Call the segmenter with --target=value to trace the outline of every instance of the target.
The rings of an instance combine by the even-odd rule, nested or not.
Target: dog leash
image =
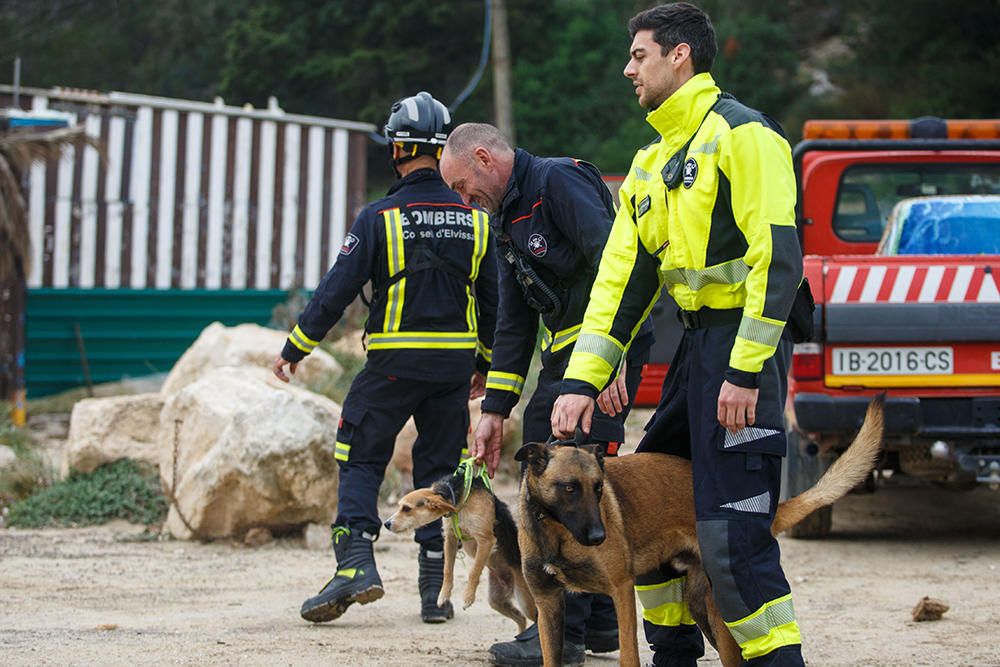
[[[465,457],[460,462],[453,476],[461,476],[463,480],[463,494],[456,504],[456,511],[450,515],[450,520],[454,534],[460,543],[464,539],[459,526],[459,512],[469,498],[474,480],[478,478],[483,482],[486,490],[493,494],[491,482],[488,476],[486,466],[477,462],[473,457]]]
[[[580,447],[579,446],[586,443],[588,439],[586,435],[578,425],[572,438],[562,439],[558,439],[553,435],[550,436],[545,445]]]

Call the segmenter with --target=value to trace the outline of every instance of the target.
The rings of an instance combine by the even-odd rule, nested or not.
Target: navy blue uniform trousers
[[[377,511],[378,492],[393,451],[395,439],[410,416],[414,417],[418,437],[413,448],[413,480],[416,488],[427,487],[439,479],[453,473],[466,446],[469,423],[468,403],[470,386],[468,381],[442,383],[394,377],[370,371],[366,368],[357,375],[344,402],[337,440],[337,456],[340,466],[338,513],[336,525],[348,526],[378,535],[382,524]],[[416,530],[416,541],[429,550],[442,550],[441,520]]]
[[[697,528],[703,563],[712,583],[714,599],[724,619],[730,623],[743,618],[770,602],[788,595],[791,591],[781,569],[779,545],[769,531],[779,499],[781,460],[787,451],[783,417],[792,344],[786,333],[758,376],[759,392],[754,425],[732,435],[718,422],[718,397],[739,325],[733,324],[686,330],[664,383],[662,398],[636,451],[664,452],[692,460]],[[654,652],[654,667],[693,667],[703,652],[701,632],[693,625],[659,626],[644,620],[645,635]],[[794,644],[747,662],[753,665],[803,665],[799,645]],[[667,566],[641,577],[641,583],[667,581],[684,575]]]

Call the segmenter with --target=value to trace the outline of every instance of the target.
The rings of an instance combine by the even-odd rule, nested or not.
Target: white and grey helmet
[[[418,154],[438,155],[440,147],[444,145],[452,128],[451,116],[446,106],[426,92],[422,91],[415,95],[398,100],[392,105],[389,117],[383,129],[383,135],[389,143],[401,144],[409,152],[415,147]]]

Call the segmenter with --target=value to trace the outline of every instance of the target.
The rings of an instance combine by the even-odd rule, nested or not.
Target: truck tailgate
[[[823,279],[824,383],[827,387],[854,388],[925,387],[929,388],[990,387],[1000,386],[1000,293],[997,282],[1000,258],[991,256],[939,256],[915,257],[836,256],[823,259]]]

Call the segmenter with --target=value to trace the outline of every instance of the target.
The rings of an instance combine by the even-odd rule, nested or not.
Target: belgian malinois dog
[[[737,667],[742,661],[740,649],[716,608],[701,561],[696,531],[691,465],[687,459],[660,453],[639,453],[603,460],[597,446],[576,447],[534,443],[522,446],[514,459],[528,462],[520,484],[520,522],[519,541],[524,575],[538,608],[538,624],[545,667],[561,667],[564,625],[563,591],[602,593],[613,599],[619,623],[620,665],[639,667],[634,586],[636,576],[668,563],[687,573],[684,598],[696,623],[720,655],[724,667]],[[774,536],[795,525],[815,510],[837,501],[872,472],[881,446],[883,414],[881,396],[870,403],[865,420],[854,441],[813,488],[780,504],[771,528]]]

